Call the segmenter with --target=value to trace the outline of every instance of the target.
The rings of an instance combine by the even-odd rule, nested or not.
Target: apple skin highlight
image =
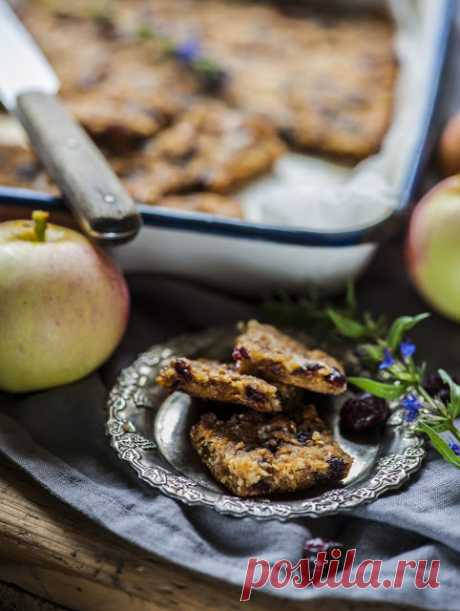
[[[37,240],[33,232],[34,223],[30,221],[10,221],[0,224],[0,390],[17,393],[41,390],[72,382],[84,377],[99,367],[111,354],[119,343],[126,329],[129,315],[129,292],[124,278],[111,259],[103,252],[92,245],[85,237],[73,230],[48,224],[44,241]]]
[[[415,208],[410,221],[406,245],[406,257],[408,269],[414,284],[420,293],[433,308],[452,320],[460,321],[460,176],[453,176],[441,182],[426,195]]]

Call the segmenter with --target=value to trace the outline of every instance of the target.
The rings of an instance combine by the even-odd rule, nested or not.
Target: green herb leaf
[[[388,345],[391,350],[396,351],[398,348],[405,334],[413,328],[419,323],[431,315],[427,313],[424,313],[417,316],[404,316],[395,320],[390,329],[387,340]]]
[[[155,33],[152,29],[148,24],[140,24],[136,31],[136,36],[139,40],[143,41],[150,40],[154,39],[156,37]]]
[[[369,359],[375,363],[379,363],[383,360],[384,354],[384,347],[376,344],[363,344],[358,347],[363,356]]]
[[[450,427],[448,423],[444,420],[440,419],[442,420],[437,421],[432,418],[430,418],[426,420],[422,418],[420,423],[424,423],[429,424],[429,425],[435,432],[440,433],[444,433],[450,431]]]
[[[450,399],[447,405],[447,407],[449,414],[453,420],[457,419],[460,415],[460,386],[455,383],[448,373],[443,370],[439,370],[439,374],[444,383],[448,384],[450,391]]]
[[[448,443],[429,425],[426,422],[422,422],[417,425],[417,430],[426,434],[429,438],[433,446],[444,459],[458,468],[460,468],[460,457],[456,455],[454,451],[450,449]]]
[[[349,383],[364,391],[369,393],[377,397],[392,401],[399,398],[406,392],[406,388],[402,385],[398,384],[389,384],[378,382],[368,378],[352,377],[348,379]]]
[[[358,339],[366,337],[367,333],[366,327],[362,324],[352,319],[347,317],[332,309],[328,309],[327,314],[340,334],[348,338],[354,339]]]

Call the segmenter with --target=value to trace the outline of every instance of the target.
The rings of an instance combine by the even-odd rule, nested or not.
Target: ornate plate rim
[[[423,437],[417,434],[400,418],[393,428],[401,434],[407,444],[402,452],[389,454],[378,459],[374,472],[369,479],[350,486],[331,490],[304,501],[278,501],[246,499],[215,491],[176,472],[172,466],[164,467],[150,457],[149,452],[158,450],[155,442],[139,434],[130,420],[130,415],[143,407],[148,409],[146,403],[152,399],[146,396],[145,387],[165,361],[175,353],[175,349],[185,343],[193,348],[189,354],[210,345],[223,332],[212,329],[201,333],[182,335],[170,341],[155,345],[141,355],[128,367],[121,372],[108,397],[106,430],[112,447],[122,461],[127,462],[141,480],[168,496],[191,506],[202,506],[211,508],[222,514],[238,517],[252,517],[259,520],[272,519],[283,521],[305,517],[322,517],[351,511],[357,507],[371,503],[386,492],[400,488],[421,466],[426,453]]]

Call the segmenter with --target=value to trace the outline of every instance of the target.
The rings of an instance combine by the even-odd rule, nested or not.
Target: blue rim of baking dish
[[[437,35],[436,48],[431,91],[428,97],[418,139],[398,207],[388,216],[373,224],[344,231],[316,231],[301,228],[297,229],[223,218],[197,213],[186,213],[149,205],[139,204],[139,209],[145,226],[163,229],[185,231],[239,239],[263,241],[302,246],[329,247],[343,247],[366,243],[382,242],[395,233],[400,226],[402,216],[407,211],[414,196],[433,142],[431,131],[435,112],[440,94],[442,76],[446,61],[450,36],[456,12],[456,0],[444,0],[444,7],[442,24]],[[27,207],[38,206],[51,212],[64,207],[62,198],[27,189],[0,186],[0,202]]]

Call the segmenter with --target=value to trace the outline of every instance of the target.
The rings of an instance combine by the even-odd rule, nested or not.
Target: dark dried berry
[[[312,437],[311,433],[302,431],[298,433],[297,434],[297,440],[301,443],[303,444],[308,442],[311,438]]]
[[[341,426],[346,430],[352,432],[362,432],[371,430],[384,425],[390,414],[390,411],[387,402],[383,399],[365,393],[357,396],[346,401],[342,408],[341,415]]]
[[[246,389],[245,393],[248,399],[248,400],[253,401],[259,403],[259,402],[263,402],[265,400],[265,396],[261,392],[254,388],[250,386],[249,385]]]
[[[323,365],[322,365],[318,363],[312,363],[306,362],[302,364],[302,365],[295,369],[293,373],[298,374],[311,374],[323,369]]]
[[[252,490],[260,494],[266,494],[270,493],[271,489],[271,484],[270,480],[264,479],[266,480],[261,480],[252,486]]]
[[[434,372],[426,376],[423,386],[426,391],[434,398],[438,399],[445,403],[449,402],[450,396],[450,391],[449,386],[445,383],[437,372]],[[453,377],[454,382],[458,384],[457,380]]]
[[[189,363],[184,359],[177,359],[174,364],[174,368],[178,376],[183,380],[190,383],[193,379],[193,377]]]
[[[236,347],[233,351],[232,356],[233,360],[237,361],[249,358],[249,354],[247,350],[242,346],[240,347]]]
[[[346,382],[346,379],[344,375],[339,371],[335,369],[331,372],[331,373],[326,376],[325,375],[325,380],[331,384],[332,385],[338,387],[344,386]]]
[[[343,479],[345,472],[345,464],[343,460],[339,458],[332,458],[327,461],[329,465],[329,470],[326,477],[331,480],[336,481]]]

